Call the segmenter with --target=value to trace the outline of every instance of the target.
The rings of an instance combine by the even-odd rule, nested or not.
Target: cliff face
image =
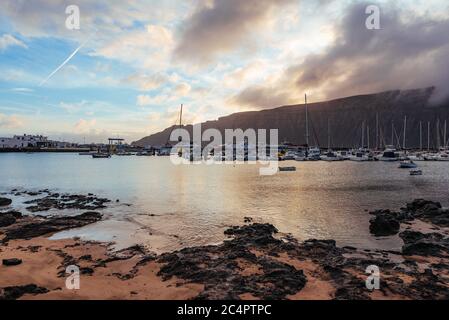
[[[369,142],[371,147],[376,147],[376,117],[378,121],[379,135],[378,145],[390,144],[393,131],[394,143],[402,145],[404,118],[407,117],[406,135],[408,148],[420,146],[420,122],[422,122],[423,145],[427,146],[427,123],[431,122],[431,144],[436,147],[437,141],[437,121],[440,120],[440,140],[443,145],[444,120],[449,120],[449,103],[433,106],[429,103],[434,88],[400,91],[392,91],[374,94],[355,96],[324,102],[309,104],[310,144],[327,147],[328,141],[328,121],[330,129],[331,143],[332,147],[355,147],[361,145],[362,135],[362,126],[364,127],[365,145]],[[279,141],[287,141],[300,145],[305,144],[305,105],[293,105],[268,110],[238,113],[223,117],[215,121],[209,121],[202,124],[203,130],[214,127],[224,133],[224,129],[279,129]],[[173,127],[134,142],[137,146],[161,145],[166,143]],[[185,126],[187,130],[191,131],[193,126]],[[394,126],[394,132],[392,128],[392,122]]]

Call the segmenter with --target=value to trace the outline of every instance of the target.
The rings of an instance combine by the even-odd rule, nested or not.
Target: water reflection
[[[0,190],[5,191],[20,187],[32,190],[47,188],[60,192],[81,193],[91,192],[120,202],[105,211],[107,221],[96,225],[63,233],[57,236],[69,236],[78,235],[97,240],[109,239],[125,245],[135,242],[144,243],[159,251],[170,250],[188,246],[216,243],[223,240],[223,231],[226,227],[243,223],[243,217],[249,216],[257,221],[273,223],[281,231],[291,233],[300,239],[319,238],[335,238],[340,244],[376,248],[396,249],[401,245],[397,238],[378,240],[367,235],[369,215],[366,211],[378,208],[397,209],[413,199],[421,197],[440,201],[446,206],[448,198],[449,163],[428,162],[420,164],[425,174],[421,177],[410,177],[407,170],[399,170],[396,163],[312,162],[306,163],[296,162],[286,163],[299,167],[296,172],[280,173],[273,176],[260,176],[258,165],[203,165],[173,166],[168,158],[146,157],[116,157],[98,160],[72,154],[37,154],[0,154]]]

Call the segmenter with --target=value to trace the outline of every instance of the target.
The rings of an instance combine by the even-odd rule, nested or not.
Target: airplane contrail
[[[90,39],[92,37],[90,37],[80,45],[68,58],[51,73],[39,84],[39,87],[41,87],[55,74],[71,60],[76,54],[79,50],[85,46]]]

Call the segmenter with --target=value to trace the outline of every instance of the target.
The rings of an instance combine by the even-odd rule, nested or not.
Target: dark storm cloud
[[[350,7],[337,30],[337,38],[333,46],[321,55],[313,54],[306,57],[301,63],[293,64],[288,68],[276,87],[268,89],[272,95],[278,96],[282,93],[294,92],[319,91],[322,97],[326,99],[365,93],[396,89],[421,88],[431,86],[437,86],[435,99],[440,99],[449,95],[449,18],[441,19],[433,19],[428,16],[415,16],[410,13],[405,14],[393,5],[386,5],[381,8],[381,30],[368,30],[365,26],[366,15],[365,10],[367,4],[355,4]],[[251,103],[247,98],[246,92],[252,89],[248,88],[235,97],[234,101],[247,105]],[[256,98],[252,106],[260,106]]]
[[[286,93],[277,92],[271,88],[266,88],[262,86],[253,86],[255,87],[250,87],[241,92],[238,96],[231,99],[230,102],[232,104],[236,104],[242,106],[256,106],[260,108],[270,108],[281,105],[290,103],[294,103]]]
[[[249,41],[252,34],[257,32],[262,28],[271,22],[273,18],[272,14],[274,10],[284,5],[292,3],[292,0],[215,0],[206,5],[201,6],[185,24],[180,41],[175,51],[175,57],[179,59],[202,64],[209,62],[213,57],[222,52],[228,52],[237,48],[244,41]]]

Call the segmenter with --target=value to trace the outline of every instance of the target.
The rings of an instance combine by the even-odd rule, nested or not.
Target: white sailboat
[[[367,154],[365,152],[361,151],[358,151],[354,153],[356,154],[350,157],[350,161],[360,162],[371,161],[371,160]]]
[[[330,125],[329,118],[328,121],[328,144],[328,150],[325,154],[321,156],[321,160],[330,162],[339,161],[343,161],[343,159],[339,157],[337,153],[332,151],[331,148],[331,142]]]

